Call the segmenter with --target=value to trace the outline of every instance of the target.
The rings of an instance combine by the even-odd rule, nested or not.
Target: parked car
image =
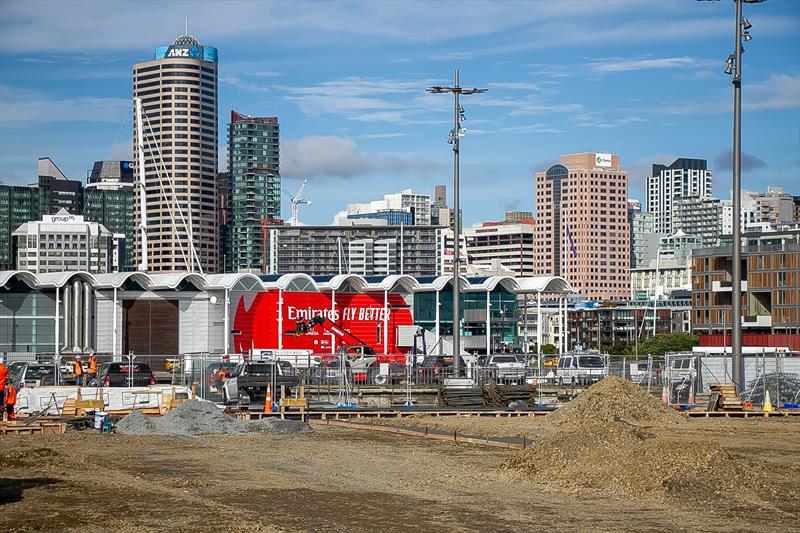
[[[341,360],[337,357],[331,357],[320,362],[315,369],[311,377],[313,382],[320,383],[334,384],[339,383],[341,374]],[[351,362],[345,359],[345,365],[348,381],[352,384],[353,376],[353,371]]]
[[[428,382],[433,383],[440,383],[445,376],[452,376],[454,367],[454,356],[450,355],[429,355],[424,358],[421,364],[417,365],[417,380],[422,383]],[[460,357],[460,364],[462,376],[465,376],[467,372],[467,363],[464,357]]]
[[[512,354],[500,354],[492,355],[487,361],[487,366],[492,370],[492,374],[499,380],[506,381],[516,381],[524,379],[525,373],[525,364],[516,356]]]
[[[98,377],[89,381],[88,385],[93,386],[98,385],[104,387],[134,387],[147,386],[155,384],[155,377],[148,363],[106,362],[99,368]]]
[[[594,383],[604,378],[607,374],[607,363],[604,357],[596,354],[582,353],[563,354],[559,359],[556,372],[559,383],[569,383],[586,385]]]
[[[64,383],[64,378],[59,368],[53,363],[15,363],[11,369],[11,382],[17,390],[27,387],[50,386]]]
[[[238,401],[239,405],[248,405],[252,402],[266,399],[267,384],[274,388],[271,392],[273,401],[279,401],[281,385],[285,387],[287,394],[300,383],[290,364],[291,374],[284,373],[284,369],[288,363],[269,361],[247,361],[239,364],[222,386],[224,404],[230,404]]]

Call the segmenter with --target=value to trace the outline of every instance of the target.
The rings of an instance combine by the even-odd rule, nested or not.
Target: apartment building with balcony
[[[742,263],[742,310],[743,346],[786,347],[800,351],[800,228],[768,232],[743,234]],[[730,344],[732,293],[732,249],[730,236],[720,238],[720,246],[692,250],[692,321],[694,333],[701,337],[701,346],[721,346]]]
[[[333,226],[267,226],[269,255],[268,274],[280,274],[301,272],[311,275],[334,275],[344,273],[358,273],[364,275],[379,275],[406,274],[416,276],[431,276],[437,274],[439,262],[437,247],[439,226],[391,226],[382,220],[365,219],[361,220],[347,220],[348,224]]]

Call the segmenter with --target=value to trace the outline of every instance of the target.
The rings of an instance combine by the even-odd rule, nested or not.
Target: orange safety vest
[[[17,393],[15,388],[13,385],[9,384],[5,390],[5,401],[6,405],[15,406],[17,398]]]
[[[5,389],[7,378],[8,371],[5,365],[0,363],[0,392],[1,392]]]
[[[95,374],[97,369],[97,365],[95,357],[92,354],[88,359],[88,369],[87,373],[90,374]]]
[[[81,363],[77,361],[72,361],[73,369],[73,374],[76,376],[81,376],[83,373],[83,371]]]

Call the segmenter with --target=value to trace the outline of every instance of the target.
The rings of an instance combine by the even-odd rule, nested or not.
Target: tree
[[[667,352],[688,352],[699,343],[697,337],[687,332],[679,332],[681,333],[661,334],[645,339],[638,344],[638,351],[639,355],[663,355]],[[629,344],[625,350],[626,355],[635,355],[635,344]]]
[[[556,354],[558,353],[558,349],[554,345],[550,344],[544,344],[542,347],[542,353],[548,355]]]

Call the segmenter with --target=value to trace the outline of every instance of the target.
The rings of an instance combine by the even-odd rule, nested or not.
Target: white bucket
[[[108,415],[108,413],[104,412],[95,412],[94,424],[94,428],[98,430],[101,430],[103,422],[107,419]]]

